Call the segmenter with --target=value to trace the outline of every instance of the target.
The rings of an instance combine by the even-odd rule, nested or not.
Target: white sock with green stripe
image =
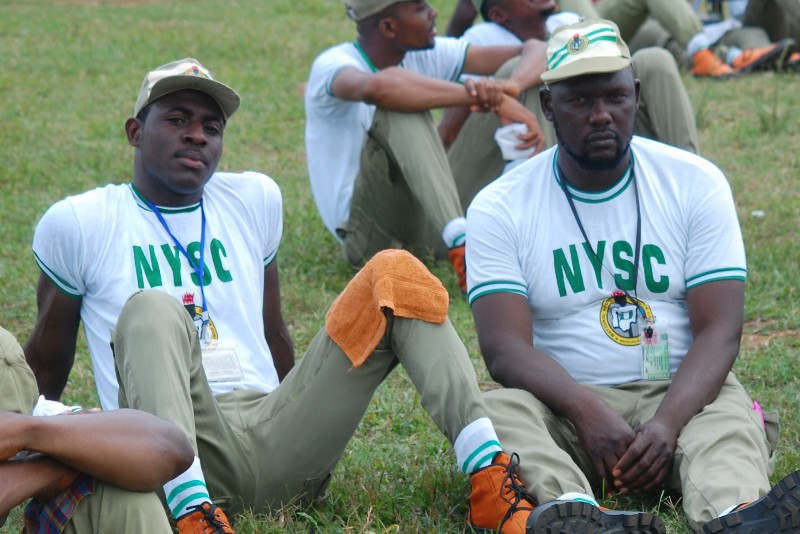
[[[194,461],[190,468],[176,478],[164,485],[164,490],[166,498],[166,502],[173,518],[177,519],[186,514],[191,507],[211,501],[201,467],[199,458],[195,456]]]
[[[471,474],[478,469],[490,465],[495,455],[502,450],[500,443],[490,419],[484,417],[476,420],[464,427],[455,440],[454,447],[456,453],[458,468],[466,474]]]
[[[595,507],[599,506],[598,502],[591,496],[587,494],[583,493],[575,492],[570,492],[558,497],[557,501],[558,500],[563,501],[578,501],[587,503]]]
[[[448,222],[442,233],[442,237],[448,249],[450,249],[464,245],[466,236],[466,219],[463,217],[458,217]]]

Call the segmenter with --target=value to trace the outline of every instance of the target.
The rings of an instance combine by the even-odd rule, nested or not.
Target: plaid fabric
[[[61,534],[71,518],[80,501],[86,496],[95,492],[95,482],[93,478],[86,475],[80,475],[71,486],[49,501],[40,501],[32,498],[24,510],[24,527],[23,532],[27,534]]]

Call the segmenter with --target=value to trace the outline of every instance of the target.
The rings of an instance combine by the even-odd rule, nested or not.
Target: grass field
[[[298,90],[314,57],[324,48],[355,36],[340,0],[149,1],[145,0],[4,0],[0,4],[0,153],[3,165],[0,175],[0,323],[24,342],[35,320],[35,283],[38,272],[29,248],[36,222],[52,201],[109,182],[130,181],[132,150],[125,141],[123,123],[130,113],[143,75],[150,68],[179,57],[194,56],[242,94],[244,104],[227,128],[223,170],[255,169],[271,175],[284,191],[286,232],[280,255],[285,312],[299,355],[322,324],[326,308],[352,274],[317,215],[306,176],[303,142],[303,106]],[[722,82],[685,79],[697,115],[703,154],[724,169],[732,185],[747,247],[749,272],[743,350],[734,370],[759,403],[780,413],[782,429],[776,478],[800,467],[800,334],[797,231],[800,217],[800,76],[763,74]],[[383,384],[336,471],[329,500],[315,508],[288,507],[268,517],[242,517],[237,532],[458,532],[463,530],[469,482],[455,470],[453,453],[422,409],[406,375],[397,371]],[[493,387],[479,355],[470,310],[458,292],[448,264],[430,265],[452,293],[450,316],[470,352],[483,387]],[[68,402],[94,406],[97,402],[84,342],[64,396]],[[673,498],[625,499],[611,505],[657,509],[674,533],[690,532]],[[436,0],[442,29],[451,12],[454,0]],[[3,532],[19,531],[15,515]]]

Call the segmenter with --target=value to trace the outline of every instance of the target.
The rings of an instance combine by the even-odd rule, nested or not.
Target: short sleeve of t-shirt
[[[306,90],[306,101],[307,113],[310,108],[325,112],[326,115],[331,114],[335,115],[337,109],[343,114],[349,111],[348,107],[340,105],[342,101],[332,95],[332,84],[337,74],[344,68],[351,67],[363,72],[369,72],[369,67],[359,55],[353,43],[344,43],[327,50],[318,56],[312,65]],[[313,106],[309,105],[313,101]]]
[[[71,204],[66,199],[57,202],[48,209],[41,219],[36,228],[33,242],[33,248],[35,260],[41,269],[61,291],[73,297],[80,297],[85,291],[85,284],[80,272],[84,247],[81,228],[75,212]]]
[[[518,261],[517,246],[517,232],[514,227],[514,219],[503,199],[506,192],[504,187],[497,187],[491,191],[484,191],[478,203],[473,202],[467,212],[467,231],[468,239],[466,253],[467,268],[468,298],[470,304],[479,298],[488,294],[500,292],[508,292],[527,296],[527,285],[522,267]]]

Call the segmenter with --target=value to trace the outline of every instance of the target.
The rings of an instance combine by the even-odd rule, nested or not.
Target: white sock
[[[729,49],[726,58],[726,63],[729,65],[733,65],[733,62],[742,54],[743,50],[740,48],[734,46]]]
[[[446,245],[449,249],[464,245],[466,237],[466,219],[463,217],[457,217],[449,222],[445,227],[442,234],[442,237]]]
[[[720,40],[724,34],[730,31],[742,27],[741,22],[731,19],[726,20],[704,26],[703,30],[691,38],[687,45],[687,52],[689,57],[693,57],[695,53],[705,48],[708,48]]]
[[[476,420],[464,427],[455,440],[454,447],[456,453],[458,469],[467,474],[471,474],[480,468],[490,465],[495,455],[502,450],[497,435],[491,422],[488,418],[484,417]]]
[[[721,517],[730,513],[736,509],[741,505],[738,504],[736,505],[734,505],[728,508],[718,515]]]
[[[193,463],[187,470],[176,478],[170,481],[164,485],[164,490],[166,497],[166,502],[171,512],[172,517],[176,519],[186,514],[189,508],[211,501],[201,467],[199,458],[195,456]]]
[[[595,499],[591,496],[587,494],[578,492],[569,492],[559,497],[557,500],[566,501],[578,501],[587,503],[593,506],[598,507],[599,505]]]

